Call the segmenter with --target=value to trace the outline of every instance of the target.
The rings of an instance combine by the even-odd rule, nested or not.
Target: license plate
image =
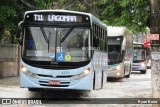
[[[49,83],[51,85],[60,85],[60,81],[56,80],[50,80]]]

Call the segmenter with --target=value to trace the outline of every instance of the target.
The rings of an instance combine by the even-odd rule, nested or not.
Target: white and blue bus
[[[134,51],[133,52],[134,55],[133,60],[132,70],[135,71],[139,71],[143,74],[145,74],[147,69],[147,64],[149,61],[149,48],[145,47],[144,47],[143,43],[141,43],[133,42]]]
[[[17,31],[17,39],[22,47],[22,52],[20,78],[20,88],[27,88],[31,91],[43,88],[60,89],[86,90],[101,89],[106,82],[107,74],[108,57],[107,50],[107,26],[100,20],[89,13],[80,12],[63,10],[37,10],[33,11],[29,11],[25,12],[24,16],[24,20],[20,22]]]
[[[128,30],[124,27],[117,27],[109,26],[107,27],[108,31],[108,72],[107,77],[116,78],[121,78],[125,77],[129,78],[132,70],[133,53],[133,34]]]

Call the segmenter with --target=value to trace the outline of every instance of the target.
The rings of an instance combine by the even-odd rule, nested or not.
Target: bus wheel
[[[124,77],[129,78],[130,78],[130,73]]]
[[[128,75],[125,76],[125,78],[130,78],[131,71],[131,67],[130,65],[130,70]]]
[[[124,77],[126,78],[130,78],[130,74],[132,72],[129,72],[129,74]]]
[[[141,72],[140,70],[141,74],[146,74],[146,70],[141,70]]]
[[[102,74],[101,85],[101,89],[103,89],[103,78],[104,80],[103,76],[103,72],[102,70]]]
[[[93,86],[93,90],[95,90],[95,73],[94,71],[94,75]]]
[[[39,91],[39,89],[37,88],[28,88],[28,91]]]

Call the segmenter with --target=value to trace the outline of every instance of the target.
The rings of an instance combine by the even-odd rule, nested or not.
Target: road
[[[99,90],[94,90],[90,92],[69,91],[61,90],[62,91],[56,90],[43,90],[39,92],[31,92],[29,91],[25,88],[19,88],[19,82],[18,77],[6,78],[0,79],[0,98],[76,98],[74,97],[79,98],[150,98],[152,97],[151,84],[151,71],[152,70],[148,69],[146,74],[140,74],[140,72],[136,71],[132,71],[131,77],[129,78],[118,79],[114,79],[107,81],[107,82],[103,89]],[[118,105],[116,104],[115,104],[111,106],[107,105],[110,107],[115,107]],[[142,107],[148,107],[152,105],[147,104],[149,105],[145,105]],[[89,107],[89,105],[86,106],[84,103],[83,106],[84,107]],[[134,107],[139,107],[139,105],[135,106],[131,106]],[[130,107],[130,104],[129,106],[125,105],[125,106],[126,107]],[[122,106],[123,107],[124,105],[119,105],[120,107]],[[93,107],[96,105],[92,105],[92,107]],[[98,106],[100,105],[95,104]],[[61,105],[63,106],[65,106],[66,105]],[[59,106],[61,106],[60,105],[56,105]]]

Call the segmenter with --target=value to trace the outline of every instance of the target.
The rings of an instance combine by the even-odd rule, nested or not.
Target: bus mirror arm
[[[16,30],[16,38],[19,44],[22,45],[23,44],[22,39],[23,41],[23,33],[22,29],[23,25],[23,21],[21,21],[18,25],[17,29]]]

